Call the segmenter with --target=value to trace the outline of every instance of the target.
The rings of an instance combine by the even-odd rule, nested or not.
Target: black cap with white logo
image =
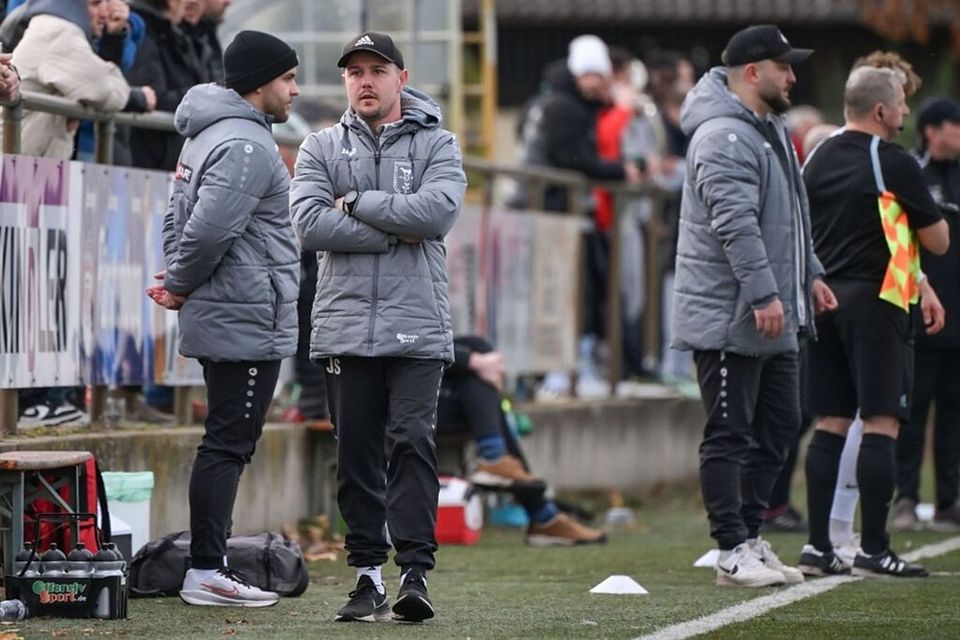
[[[354,53],[360,51],[365,51],[373,53],[396,65],[401,69],[404,69],[404,61],[401,53],[390,36],[385,34],[373,32],[365,32],[352,39],[343,49],[341,57],[338,62],[338,67],[345,67],[350,56]]]
[[[737,32],[730,40],[722,55],[722,61],[728,67],[734,67],[767,59],[788,64],[796,64],[804,61],[813,53],[812,49],[793,48],[778,27],[774,25],[754,25]]]

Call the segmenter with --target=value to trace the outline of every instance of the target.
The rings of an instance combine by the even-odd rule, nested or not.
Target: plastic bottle
[[[118,589],[122,582],[124,562],[120,554],[116,551],[114,543],[109,543],[98,551],[94,558],[94,564],[97,578],[104,578],[117,577],[122,578],[117,583]],[[104,619],[111,619],[111,603],[114,597],[109,586],[102,586],[94,599],[94,617]]]
[[[0,621],[5,622],[12,622],[25,619],[29,616],[29,612],[27,606],[21,601],[17,599],[0,601]]]
[[[59,576],[64,574],[66,569],[66,556],[58,547],[57,543],[51,543],[50,548],[42,555],[42,571],[45,576]]]
[[[26,542],[23,549],[19,551],[15,558],[14,567],[14,576],[34,577],[39,573],[39,556],[33,552],[33,544],[30,542]]]
[[[67,557],[67,571],[72,575],[83,577],[91,575],[94,571],[93,563],[94,561],[94,554],[86,548],[83,542],[78,542],[75,547]]]

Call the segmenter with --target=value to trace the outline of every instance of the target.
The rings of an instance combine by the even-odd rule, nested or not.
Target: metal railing
[[[473,177],[479,176],[481,184],[471,183],[472,193],[479,193],[483,205],[490,207],[498,205],[497,185],[499,180],[508,179],[524,182],[528,210],[543,211],[545,190],[550,186],[566,189],[569,215],[580,217],[585,213],[586,194],[595,188],[604,188],[612,194],[615,219],[610,229],[610,253],[608,259],[606,318],[606,339],[610,356],[608,374],[611,394],[623,373],[623,331],[620,290],[621,278],[620,268],[621,250],[620,227],[615,218],[628,198],[647,197],[659,202],[668,194],[655,186],[638,186],[589,180],[577,172],[541,167],[524,167],[497,163],[478,158],[464,157],[464,169]],[[140,114],[98,111],[64,98],[25,90],[15,101],[2,103],[3,154],[21,153],[21,126],[25,110],[36,110],[95,123],[96,163],[111,164],[115,126],[119,125],[174,132],[173,113],[157,112]],[[654,215],[646,225],[646,297],[643,343],[646,353],[660,353],[660,288],[658,247],[663,228],[658,216]],[[2,389],[0,393],[0,434],[15,433],[18,414],[16,389]],[[106,428],[102,418],[107,387],[94,387],[92,414],[93,428]],[[181,421],[187,416],[189,402],[186,389],[176,388],[175,413]],[[279,144],[299,147],[301,136],[274,133],[274,137]],[[583,300],[583,283],[579,282],[576,300]]]

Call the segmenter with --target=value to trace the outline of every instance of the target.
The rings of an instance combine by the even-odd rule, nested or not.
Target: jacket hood
[[[439,128],[442,124],[442,114],[439,106],[430,96],[410,86],[405,86],[401,94],[401,118],[404,123],[412,122],[424,128]],[[340,121],[343,125],[348,127],[355,123],[362,122],[353,109],[349,107],[341,117]]]
[[[257,109],[233,90],[210,83],[198,85],[190,88],[177,108],[174,118],[177,131],[184,137],[193,137],[215,123],[227,118],[240,118],[254,121],[269,129],[273,119]]]
[[[721,117],[731,117],[740,119],[756,126],[758,121],[754,113],[727,89],[727,73],[725,67],[714,67],[702,77],[685,99],[681,111],[680,125],[685,135],[692,136],[698,127],[709,120]]]
[[[92,30],[86,0],[28,0],[24,7],[20,20],[28,20],[34,16],[44,14],[56,16],[72,23],[82,29],[88,40],[92,37]]]

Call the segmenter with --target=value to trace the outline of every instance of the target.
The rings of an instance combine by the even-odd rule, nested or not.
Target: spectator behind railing
[[[18,72],[11,62],[12,54],[8,53],[0,53],[0,100],[5,101],[11,101],[15,100],[19,94],[20,86],[20,80]]]
[[[598,154],[596,138],[597,115],[609,103],[612,66],[606,44],[595,35],[582,35],[571,41],[567,58],[550,64],[544,71],[544,80],[549,89],[532,100],[525,109],[521,130],[521,164],[574,170],[594,179],[639,183],[643,175],[631,160],[604,160]],[[609,250],[607,235],[593,227],[585,236],[586,282],[584,288],[584,308],[583,335],[580,342],[581,363],[580,367],[581,391],[593,390],[599,378],[594,357],[605,331],[604,311]],[[591,209],[590,194],[570,193],[563,187],[550,186],[544,194],[543,209],[549,211],[568,211],[571,197],[587,197]],[[565,372],[555,371],[548,374],[538,392],[547,397],[563,395],[570,391],[570,380]],[[517,182],[508,204],[519,209],[529,207],[529,200],[523,184]]]
[[[126,74],[132,67],[141,43],[145,35],[145,25],[143,19],[131,10],[126,0],[106,0],[107,8],[107,18],[102,36],[95,43],[95,48],[101,58],[118,66]],[[74,159],[82,161],[91,162],[95,160],[96,146],[93,121],[82,121],[77,134]],[[132,162],[130,146],[130,127],[117,125],[115,131],[112,164],[122,166],[130,166]],[[156,101],[155,93],[152,98],[154,106]]]
[[[222,23],[226,8],[231,4],[231,0],[186,0],[184,18],[182,25],[183,30],[190,40],[199,61],[202,74],[206,76],[211,82],[222,83],[224,78],[222,59],[222,48],[217,33],[217,27]]]
[[[145,21],[147,34],[128,77],[133,84],[150,82],[157,92],[157,109],[174,112],[186,93],[192,86],[214,80],[202,71],[199,59],[190,40],[181,29],[185,3],[181,0],[137,0],[130,5]],[[131,135],[131,146],[133,166],[150,169],[175,170],[179,154],[184,141],[178,133],[134,128]]]
[[[100,58],[93,50],[91,39],[102,37],[109,14],[109,4],[104,0],[29,0],[20,10],[7,18],[18,22],[6,32],[23,34],[10,57],[19,71],[23,89],[66,97],[105,111],[129,110],[144,111],[156,106],[150,87],[131,89],[116,65]],[[90,418],[82,409],[82,395],[67,387],[28,389],[20,392],[18,422],[23,426],[53,426],[70,423],[88,423]],[[42,111],[25,111],[20,148],[24,154],[65,159],[72,158],[78,121]]]
[[[107,19],[109,6],[105,0],[28,0],[19,16],[19,24],[27,23],[22,38],[15,46],[12,59],[20,74],[22,89],[66,97],[103,111],[150,111],[156,106],[150,87],[131,88],[116,65],[101,59],[93,50],[90,39],[101,37]],[[72,157],[78,121],[54,114],[37,111],[26,111],[23,122],[21,150],[23,154],[68,159]]]

